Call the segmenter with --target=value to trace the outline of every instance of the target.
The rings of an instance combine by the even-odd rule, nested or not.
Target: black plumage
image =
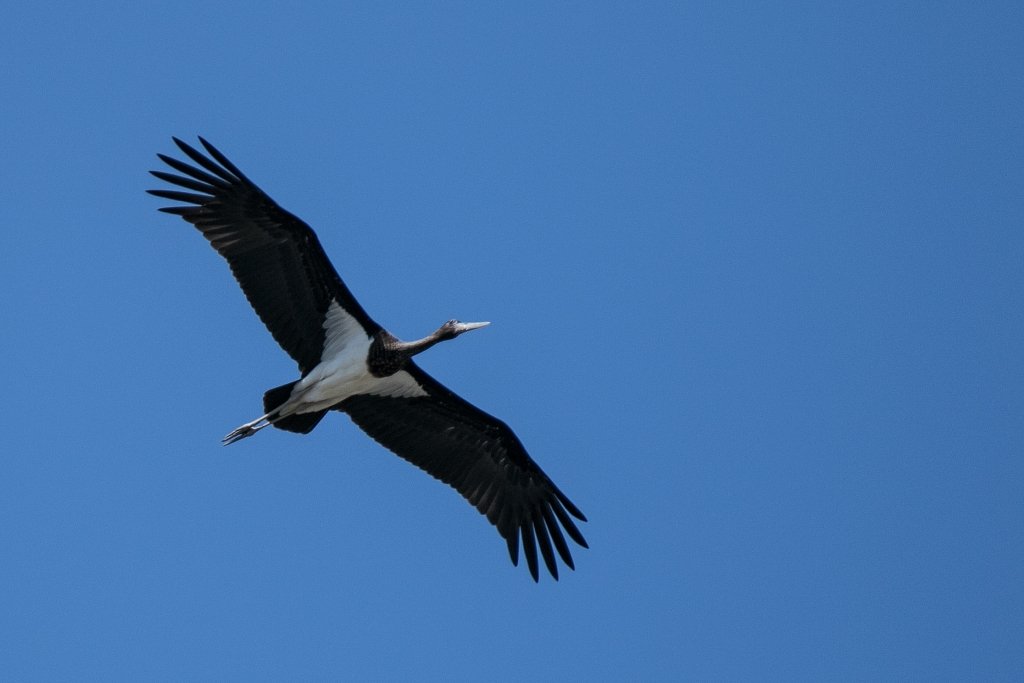
[[[494,524],[506,542],[513,564],[518,564],[520,541],[532,577],[538,579],[538,550],[553,578],[559,578],[555,552],[570,569],[575,567],[562,530],[578,545],[588,546],[571,517],[586,521],[584,516],[532,460],[516,435],[506,424],[465,401],[419,368],[410,356],[482,324],[446,323],[434,334],[416,342],[399,342],[368,316],[339,277],[310,227],[275,203],[219,151],[200,137],[208,156],[176,138],[175,143],[198,167],[164,155],[157,156],[181,175],[153,170],[153,176],[186,190],[149,190],[152,194],[184,204],[160,209],[178,215],[196,227],[228,262],[247,299],[278,343],[298,364],[301,380],[268,391],[265,397],[267,415],[229,434],[228,444],[269,425],[306,433],[318,424],[327,408],[303,413],[299,390],[318,366],[328,362],[329,330],[328,311],[334,303],[359,324],[379,383],[345,395],[328,408],[344,412],[374,440],[455,489]]]

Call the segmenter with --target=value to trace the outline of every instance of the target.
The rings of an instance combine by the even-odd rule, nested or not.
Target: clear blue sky
[[[13,3],[0,26],[0,184],[3,194],[0,480],[0,678],[69,680],[384,679],[698,680],[880,678],[1021,680],[1024,670],[1024,19],[1020,3],[733,3],[125,3]],[[465,397],[512,424],[539,463],[590,518],[575,572],[535,585],[490,526],[454,493],[379,447],[339,414],[305,437],[270,430],[225,450],[219,438],[259,413],[262,391],[295,378],[295,367],[253,315],[224,264],[197,233],[144,193],[172,134],[191,140],[199,133],[217,144],[275,199],[315,227],[339,271],[370,313],[402,338],[421,336],[448,318],[493,320],[492,327],[429,351],[421,365]]]

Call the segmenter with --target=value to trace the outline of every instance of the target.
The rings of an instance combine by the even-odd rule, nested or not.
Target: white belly
[[[315,412],[330,408],[348,397],[358,394],[372,394],[400,397],[423,396],[427,394],[405,370],[383,378],[375,377],[370,373],[366,362],[372,340],[358,322],[344,311],[335,301],[331,303],[325,319],[325,344],[321,362],[305,377],[297,382],[288,401],[280,410],[281,415]]]
[[[367,392],[378,379],[369,374],[366,362],[370,341],[366,339],[364,343],[352,344],[346,347],[344,352],[333,358],[323,361],[294,386],[289,404],[295,404],[296,412],[303,413],[324,410],[353,395]]]

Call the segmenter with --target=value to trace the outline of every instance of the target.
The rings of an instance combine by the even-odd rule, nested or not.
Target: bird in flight
[[[198,229],[228,264],[249,302],[274,338],[298,365],[301,378],[265,392],[262,416],[231,431],[223,441],[227,446],[270,426],[302,434],[311,432],[329,410],[344,412],[375,441],[455,489],[496,527],[506,542],[513,565],[518,565],[520,541],[533,580],[538,581],[538,550],[553,578],[559,578],[555,552],[571,570],[575,566],[562,530],[579,546],[589,547],[572,518],[587,521],[583,514],[535,463],[513,431],[505,423],[465,401],[421,369],[412,358],[439,342],[450,340],[489,323],[449,320],[421,340],[401,341],[369,317],[337,273],[311,227],[279,206],[209,142],[199,137],[206,154],[178,139],[172,139],[192,164],[158,153],[158,157],[178,174],[151,170],[153,176],[181,189],[150,189],[149,193],[181,204],[159,209],[180,216]]]

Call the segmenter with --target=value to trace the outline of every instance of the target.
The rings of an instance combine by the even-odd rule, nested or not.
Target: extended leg
[[[271,414],[267,414],[251,422],[245,424],[237,428],[231,432],[222,439],[222,444],[226,446],[253,435],[258,431],[268,426],[272,425],[275,420],[270,419]]]

